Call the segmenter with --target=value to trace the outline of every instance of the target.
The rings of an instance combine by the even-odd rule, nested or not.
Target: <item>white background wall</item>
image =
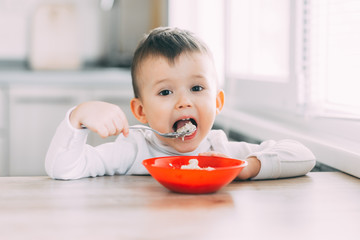
[[[76,9],[76,15],[78,19],[78,26],[80,45],[82,57],[85,61],[94,61],[101,57],[109,51],[110,36],[113,39],[118,38],[117,43],[117,48],[122,51],[127,52],[131,52],[136,46],[140,37],[152,27],[153,23],[152,6],[163,6],[161,10],[163,14],[160,20],[165,23],[166,21],[166,0],[127,0],[115,1],[114,9],[116,17],[109,18],[110,12],[104,11],[100,6],[100,0],[0,0],[0,60],[23,60],[27,58],[29,50],[29,41],[31,38],[31,28],[36,10],[41,4],[68,4],[73,5]],[[114,38],[114,31],[116,35]]]

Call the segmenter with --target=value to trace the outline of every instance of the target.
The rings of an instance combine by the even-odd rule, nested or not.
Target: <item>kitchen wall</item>
[[[101,59],[108,58],[110,53],[118,52],[127,55],[131,54],[136,45],[143,33],[158,25],[166,25],[167,0],[115,0],[112,8],[107,10],[107,6],[113,1],[101,0],[65,0],[61,1],[57,0],[0,0],[0,60],[27,60],[36,47],[33,43],[35,34],[40,34],[42,40],[46,38],[50,34],[48,30],[53,31],[52,36],[56,35],[55,28],[62,24],[66,24],[59,36],[64,36],[64,29],[67,29],[67,40],[71,39],[74,43],[73,51],[78,51],[81,62],[95,62]],[[40,22],[36,17],[40,14],[38,10],[45,5],[49,5],[59,8],[63,6],[71,7],[73,11],[67,14],[63,20],[58,14],[59,21],[55,24],[51,25],[52,18],[57,17],[53,14],[45,15]],[[59,48],[65,48],[68,41],[57,42]],[[35,30],[39,24],[45,25],[40,33]],[[58,41],[58,38],[48,38],[51,41]],[[68,21],[60,21],[68,19]]]
[[[28,0],[0,0],[0,29],[1,33],[0,44],[0,59],[22,60],[27,58],[29,43],[32,34],[31,30],[35,14],[37,8],[43,4],[55,4],[60,2],[58,1]],[[83,0],[75,0],[71,1],[62,1],[61,4],[73,4],[76,8],[75,14],[76,14],[79,22],[77,30],[79,31],[79,36],[82,36],[81,47],[83,57],[89,60],[96,59],[103,54],[101,27],[101,10],[97,0],[81,1]]]

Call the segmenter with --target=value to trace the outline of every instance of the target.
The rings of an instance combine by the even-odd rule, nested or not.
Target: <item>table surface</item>
[[[110,176],[67,181],[53,180],[48,177],[0,177],[0,239],[173,239],[219,239],[223,240],[232,239],[341,239],[360,239],[360,179],[338,172],[314,172],[302,177],[276,180],[256,181],[235,181],[216,193],[200,195],[179,194],[168,191],[150,176]]]

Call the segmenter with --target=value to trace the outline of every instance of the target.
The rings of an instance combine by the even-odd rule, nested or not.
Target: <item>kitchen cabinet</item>
[[[6,160],[7,152],[7,131],[6,127],[7,117],[7,96],[6,91],[0,88],[0,176],[8,175],[7,174],[8,164]]]
[[[130,71],[126,69],[94,69],[96,70],[73,71],[28,71],[24,70],[14,71],[10,70],[0,72],[0,176],[24,176],[45,175],[44,162],[49,145],[58,125],[64,118],[67,111],[72,107],[82,102],[92,100],[106,101],[120,106],[127,116],[130,124],[138,124],[137,120],[132,116],[129,103],[133,95],[132,91]],[[94,146],[109,141],[113,141],[116,137],[104,138],[90,132],[87,143]]]
[[[6,155],[7,150],[6,145],[6,139],[2,136],[0,136],[0,176],[4,176],[8,175],[8,170],[7,172],[8,167],[8,163],[6,159],[7,153]]]
[[[63,88],[55,87],[23,86],[12,86],[9,90],[9,173],[11,176],[28,175],[44,175],[44,161],[46,152],[57,125],[59,124],[67,110],[73,106],[84,97],[85,93],[83,90],[64,87]]]
[[[110,102],[120,106],[128,117],[130,123],[133,124],[137,122],[132,116],[129,104],[132,95],[131,88],[109,87],[96,87],[92,86],[88,87],[58,86],[22,86],[16,85],[9,88],[9,147],[9,175],[13,176],[30,175],[45,175],[44,162],[47,150],[57,127],[64,118],[67,111],[72,107],[82,102],[92,100],[97,100]],[[105,142],[114,140],[114,137],[103,139],[94,133],[90,133],[88,143],[94,146]]]

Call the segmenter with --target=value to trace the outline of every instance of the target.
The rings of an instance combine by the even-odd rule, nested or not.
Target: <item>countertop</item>
[[[173,240],[180,239],[315,239],[358,239],[360,235],[360,180],[340,172],[311,172],[305,176],[287,179],[260,181],[235,181],[214,194],[196,195],[179,194],[168,191],[150,176],[109,176],[68,181],[53,180],[46,176],[34,177],[0,177],[0,239],[169,239]]]
[[[54,84],[71,84],[72,86],[81,85],[85,86],[94,85],[103,85],[126,84],[131,86],[131,76],[130,69],[124,68],[89,68],[80,70],[68,71],[33,71],[19,68],[19,69],[0,70],[0,85],[16,84],[20,84],[24,85],[29,84],[47,84],[45,85]]]

